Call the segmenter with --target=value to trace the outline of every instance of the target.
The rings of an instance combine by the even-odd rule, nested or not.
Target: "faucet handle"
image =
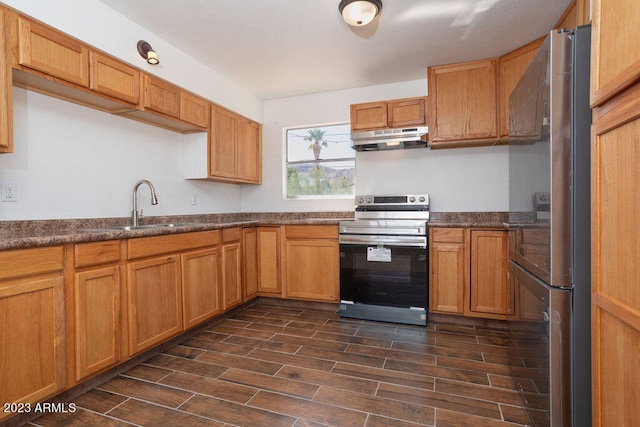
[[[140,211],[138,215],[138,218],[139,220],[143,218],[144,217],[143,213],[143,209],[140,209]]]

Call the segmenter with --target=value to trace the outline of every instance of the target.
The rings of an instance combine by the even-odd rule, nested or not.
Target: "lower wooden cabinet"
[[[264,226],[257,229],[258,291],[262,294],[272,294],[275,296],[281,296],[282,292],[281,267],[281,229],[279,226],[269,227]]]
[[[50,247],[0,252],[0,323],[0,403],[33,403],[51,396],[65,388],[65,319],[63,267],[63,247]],[[0,422],[13,414],[0,412]]]
[[[465,292],[465,230],[461,228],[430,228],[430,280],[429,287],[430,291],[429,300],[430,311],[434,312],[456,314],[464,314]]]
[[[242,255],[240,239],[241,235],[241,228],[222,229],[222,245],[221,249],[222,265],[222,309],[226,310],[238,305],[242,302],[242,274],[241,270],[242,262]]]
[[[258,273],[257,238],[257,227],[248,227],[242,229],[243,270],[243,285],[242,289],[243,301],[246,301],[256,296],[258,289]]]
[[[220,249],[216,247],[209,249],[190,252],[182,255],[182,290],[183,312],[183,324],[185,329],[192,327],[208,319],[221,312],[220,295],[219,291],[220,285]]]
[[[72,301],[67,317],[71,319],[69,326],[73,336],[73,373],[68,372],[68,378],[71,383],[76,383],[117,363],[122,359],[123,352],[122,347],[123,336],[122,329],[122,293],[124,288],[121,272],[121,242],[116,240],[74,244],[73,249],[73,263],[75,271],[72,287],[67,287],[71,293],[69,297]]]
[[[507,275],[508,239],[506,231],[498,230],[477,230],[461,228],[430,228],[430,311],[435,313],[454,314],[476,317],[506,319],[509,310],[513,310],[515,302],[508,296]]]
[[[127,285],[129,349],[129,354],[133,355],[149,348],[182,331],[182,311],[180,277],[180,259],[178,255],[172,255],[128,263]]]
[[[507,277],[508,247],[507,233],[502,231],[471,230],[470,235],[470,244],[471,248],[470,259],[470,295],[469,314],[484,317],[493,317],[501,319],[505,319],[509,308],[513,308],[513,302],[509,301]]]
[[[87,377],[119,362],[121,357],[120,345],[121,335],[121,289],[120,266],[108,266],[100,268],[76,273],[74,281],[74,314],[75,381],[80,381]]]
[[[339,254],[338,229],[334,226],[285,226],[285,233],[286,237],[285,250],[286,275],[284,297],[289,298],[337,302],[339,298]]]

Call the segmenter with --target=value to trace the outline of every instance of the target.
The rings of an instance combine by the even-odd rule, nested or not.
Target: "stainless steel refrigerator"
[[[511,372],[534,426],[591,426],[590,261],[590,137],[591,112],[589,104],[590,26],[581,26],[571,31],[555,30],[547,37],[510,97],[509,176],[509,297],[513,307],[508,316]]]

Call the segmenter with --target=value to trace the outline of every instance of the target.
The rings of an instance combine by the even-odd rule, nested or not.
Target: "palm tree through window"
[[[353,196],[355,189],[355,152],[352,147],[349,124],[339,124],[287,129],[286,133],[287,155],[287,198],[303,198]]]

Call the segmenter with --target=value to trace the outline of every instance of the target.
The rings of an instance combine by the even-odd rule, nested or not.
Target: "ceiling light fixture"
[[[351,26],[363,26],[369,23],[378,15],[382,8],[382,0],[341,0],[339,4],[339,10],[342,15],[344,20]]]
[[[148,63],[152,65],[156,65],[160,63],[157,53],[153,49],[149,43],[143,40],[139,40],[137,44],[137,50],[141,57],[145,59]]]

